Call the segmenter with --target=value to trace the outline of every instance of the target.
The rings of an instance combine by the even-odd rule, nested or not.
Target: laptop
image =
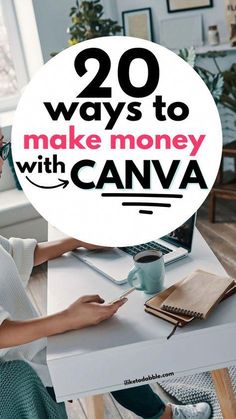
[[[151,249],[157,249],[162,251],[165,264],[169,264],[188,256],[191,251],[196,216],[195,214],[178,228],[160,239],[154,240],[140,245],[118,248],[114,248],[107,250],[99,250],[75,249],[72,254],[84,262],[92,268],[101,273],[117,284],[122,284],[127,282],[127,276],[133,265],[133,256],[141,251]]]

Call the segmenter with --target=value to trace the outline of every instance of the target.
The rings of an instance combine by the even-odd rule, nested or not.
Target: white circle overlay
[[[27,86],[17,108],[12,133],[13,160],[16,172],[25,194],[39,213],[51,224],[66,234],[89,243],[108,246],[124,246],[142,243],[164,236],[182,224],[196,212],[206,198],[214,183],[221,159],[222,143],[222,134],[220,121],[216,105],[206,85],[192,67],[174,53],[158,44],[136,38],[115,36],[90,40],[66,49],[44,65]],[[117,70],[121,56],[129,49],[143,48],[153,53],[158,60],[160,72],[159,82],[154,92],[143,98],[132,97],[123,92],[118,80]],[[111,69],[102,86],[112,88],[112,98],[77,98],[78,94],[94,79],[99,67],[98,60],[90,59],[85,63],[87,71],[81,78],[75,71],[74,62],[78,54],[89,48],[99,48],[107,53],[111,61]],[[208,188],[201,188],[199,183],[188,183],[185,189],[179,188],[191,160],[196,160]],[[146,62],[141,59],[135,59],[130,66],[130,80],[135,87],[143,86],[146,82],[148,73]],[[132,186],[126,187],[126,177],[127,161],[132,161],[142,175],[144,170],[144,160],[148,161],[145,176],[150,176],[150,188],[144,188],[134,174]],[[108,160],[112,160],[117,171],[122,184],[117,187],[117,183],[105,183],[101,189],[97,188],[98,180]],[[53,121],[43,102],[50,102],[54,110],[61,101],[69,109],[72,103],[77,102],[76,108],[70,120],[65,120],[62,115]],[[71,170],[76,163],[83,160],[90,160],[94,162],[94,167],[85,166],[77,173],[82,182],[94,182],[94,188],[86,189],[77,186],[71,179]],[[172,120],[167,114],[168,106],[174,102],[183,102],[189,107],[189,116],[181,121]],[[98,103],[97,108],[101,115],[101,120],[85,121],[80,112],[81,106],[87,102]],[[174,160],[180,161],[168,188],[164,187],[155,167],[159,164],[166,178]],[[154,104],[156,96],[161,96],[166,105],[162,110],[167,120],[161,121],[156,118]],[[124,103],[123,108],[112,129],[105,129],[111,118],[107,109],[117,109],[118,103]],[[134,122],[126,118],[130,114],[128,103],[138,102],[142,117]],[[25,148],[25,135],[43,136],[48,139],[47,146],[39,139],[38,148],[33,148],[33,141],[29,139],[29,148]],[[134,142],[125,139],[125,149],[120,149],[120,143],[117,139],[115,149],[111,149],[111,136],[131,135]],[[70,126],[75,136],[82,135],[81,143],[85,148],[70,148]],[[86,138],[91,135],[101,139],[99,148],[91,149],[86,146]],[[63,148],[52,148],[50,138],[56,134],[63,136]],[[143,135],[149,136],[140,143],[144,146],[149,142],[150,148],[140,148],[136,139]],[[184,141],[177,142],[178,148],[174,146],[173,139],[176,135]],[[18,170],[27,162],[29,170]],[[118,194],[125,196],[102,196],[102,194]],[[114,173],[109,172],[108,177],[114,181]],[[183,195],[182,199],[165,195]],[[61,184],[61,180],[69,181],[67,186]],[[94,114],[94,109],[90,108],[87,114]],[[164,138],[159,138],[165,135],[169,137],[169,142]],[[60,138],[55,144],[62,144]],[[190,177],[195,177],[197,173],[192,173]],[[146,196],[154,193],[159,196]],[[139,194],[147,194],[140,198]],[[201,135],[204,140],[200,143]]]

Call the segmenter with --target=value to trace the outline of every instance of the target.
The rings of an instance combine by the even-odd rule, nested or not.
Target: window
[[[15,109],[23,89],[35,72],[43,63],[36,22],[33,7],[32,0],[0,0],[0,101],[1,123],[3,123],[2,118],[2,113],[11,110]]]
[[[18,83],[14,66],[11,54],[8,36],[3,16],[3,12],[0,4],[0,98],[7,97],[17,94],[19,92]]]

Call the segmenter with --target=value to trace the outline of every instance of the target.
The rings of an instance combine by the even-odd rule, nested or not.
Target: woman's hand
[[[87,243],[76,239],[70,238],[65,238],[60,240],[49,242],[40,243],[36,246],[34,254],[34,267],[50,260],[56,258],[69,251],[71,251],[79,247],[84,247],[89,250],[102,249],[108,249],[108,248]]]
[[[41,318],[37,318],[29,320],[21,321],[6,319],[0,326],[0,349],[12,347],[34,341],[43,337],[47,337],[68,331],[96,325],[105,320],[113,316],[117,311],[128,299],[124,298],[112,304],[103,304],[104,300],[99,295],[91,295],[89,296],[84,296],[80,298],[72,304],[65,310],[55,314]]]
[[[76,247],[81,247],[85,248],[89,250],[107,250],[112,249],[111,247],[95,245],[96,244],[87,243],[80,240],[78,240],[78,246]]]
[[[66,329],[69,330],[80,329],[85,327],[92,326],[96,325],[103,321],[108,319],[114,315],[120,307],[126,303],[128,299],[124,298],[112,304],[103,304],[104,300],[98,295],[90,295],[81,297],[68,307],[68,309],[64,311],[65,315]]]

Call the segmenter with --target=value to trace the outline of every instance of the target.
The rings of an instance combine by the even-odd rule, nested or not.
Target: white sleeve
[[[7,319],[8,318],[10,318],[10,316],[8,312],[4,310],[4,309],[0,304],[0,326],[3,322],[3,321]]]
[[[4,321],[5,320],[9,318],[10,318],[10,316],[8,312],[4,310],[4,309],[0,304],[0,327],[1,325]],[[7,348],[1,349],[0,347],[0,357],[4,356],[7,352],[8,350]]]
[[[34,262],[34,252],[37,242],[35,239],[29,239],[11,238],[8,240],[0,236],[0,244],[4,247],[6,251],[11,254],[18,270],[20,276],[25,287],[27,286],[33,266]]]

